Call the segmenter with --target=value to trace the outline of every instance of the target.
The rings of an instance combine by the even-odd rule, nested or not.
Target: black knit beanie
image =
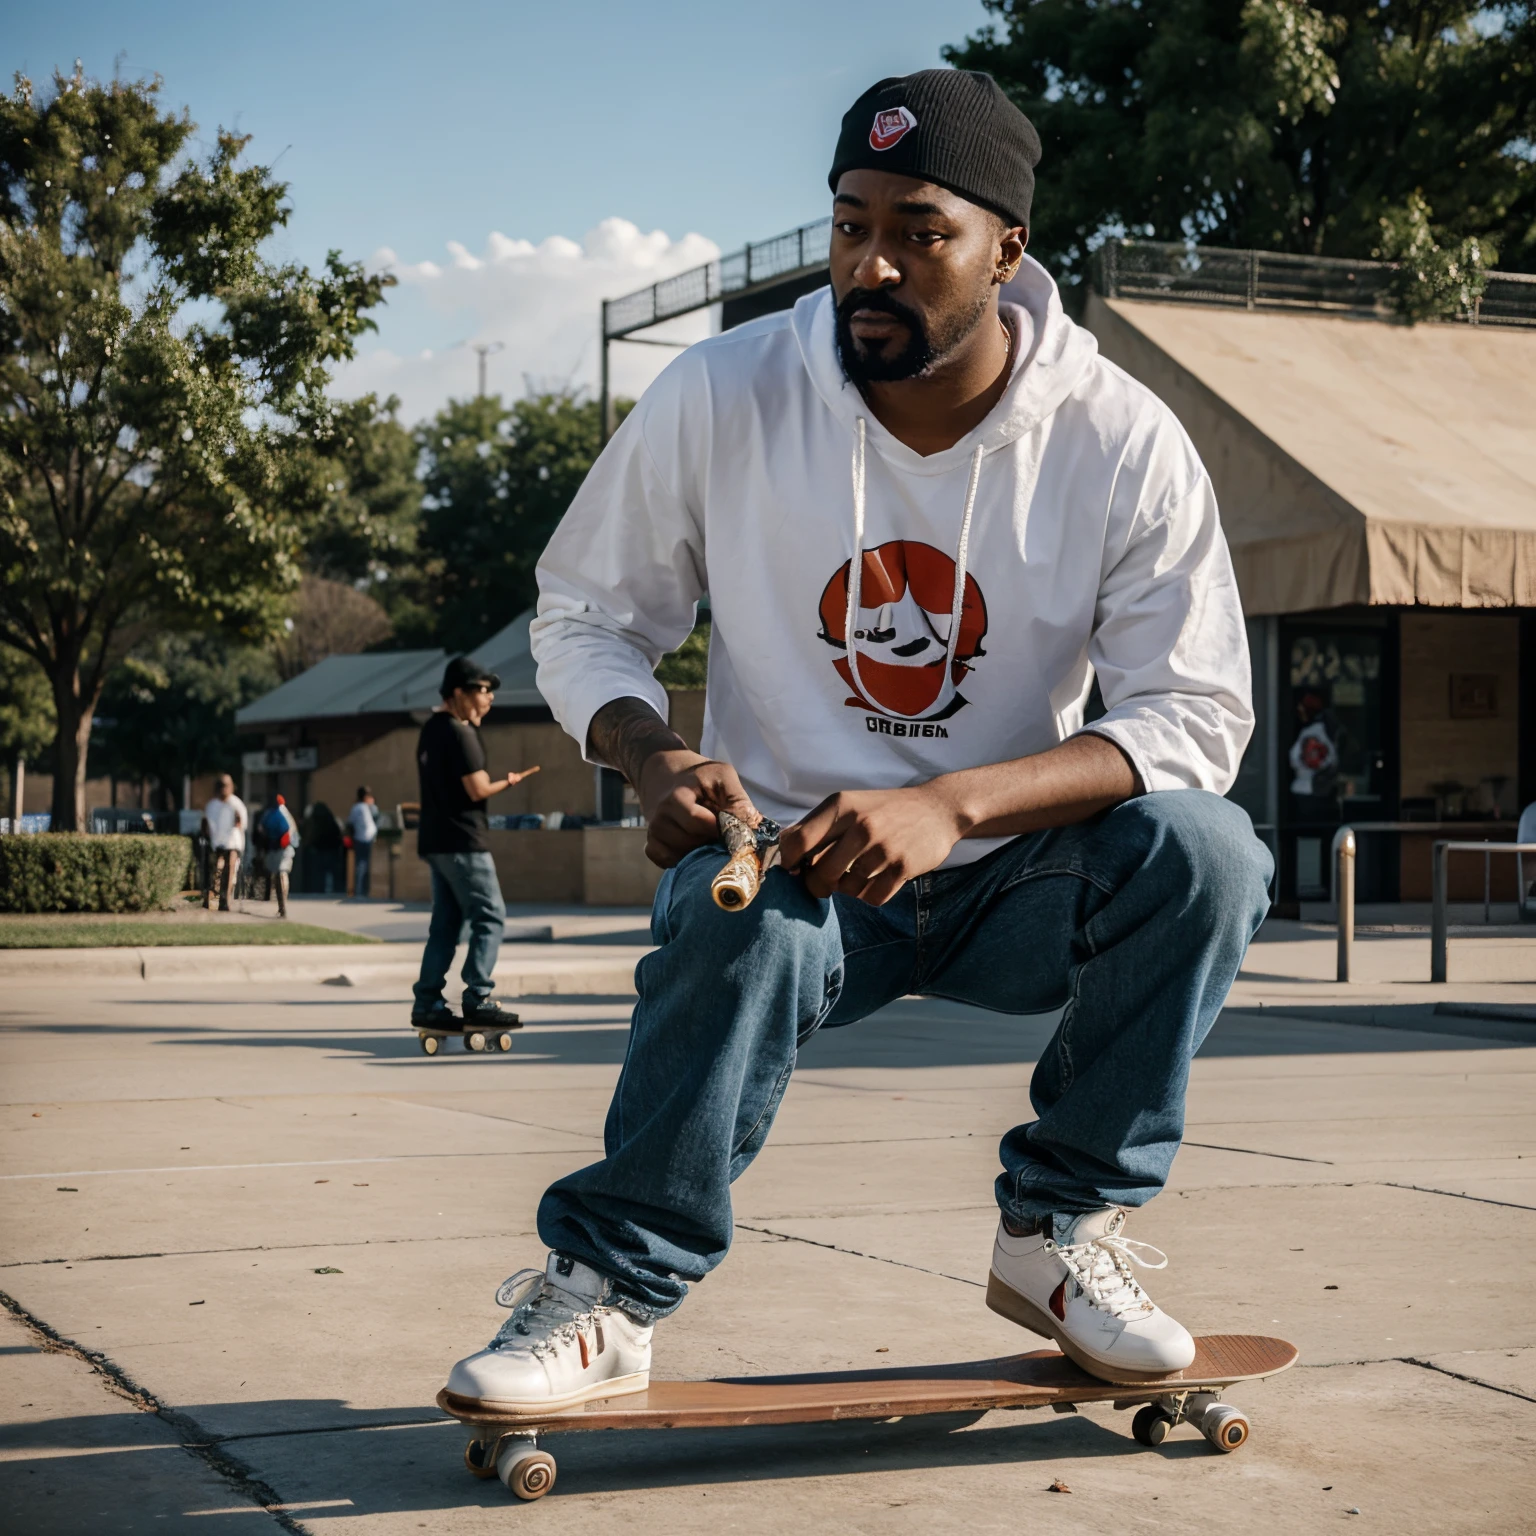
[[[1000,213],[1012,224],[1029,226],[1035,167],[1041,158],[1040,138],[1031,122],[1009,99],[991,76],[980,72],[932,69],[882,80],[861,95],[844,117],[828,184],[835,193],[841,173],[851,169],[877,169],[932,182]]]

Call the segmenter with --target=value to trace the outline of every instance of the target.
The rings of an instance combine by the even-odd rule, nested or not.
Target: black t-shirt
[[[478,730],[445,711],[434,712],[421,730],[417,748],[421,809],[418,833],[418,851],[421,855],[489,851],[487,802],[471,800],[462,783],[464,777],[486,767],[486,757]]]

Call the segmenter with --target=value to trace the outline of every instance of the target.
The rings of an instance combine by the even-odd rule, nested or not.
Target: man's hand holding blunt
[[[889,901],[905,882],[938,867],[961,838],[1011,836],[1086,820],[1144,790],[1136,770],[1119,747],[1108,739],[1090,733],[1077,735],[1046,751],[1032,756],[942,775],[923,784],[895,789],[844,792],[830,797],[782,834],[779,851],[784,867],[802,874],[809,892],[824,899],[837,892],[879,907]]]
[[[943,779],[910,788],[845,792],[828,797],[807,816],[784,831],[780,843],[780,859],[786,869],[802,874],[808,892],[823,899],[840,892],[879,907],[889,901],[905,882],[940,865],[969,828],[955,796],[945,793]]]
[[[719,841],[717,813],[724,809],[753,824],[759,819],[733,768],[696,752],[642,700],[626,697],[612,702],[595,713],[588,731],[588,754],[621,771],[635,790],[648,825],[646,856],[661,868],[671,868],[693,849]]]

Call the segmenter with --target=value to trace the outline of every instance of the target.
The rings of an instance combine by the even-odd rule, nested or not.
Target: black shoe
[[[455,1033],[460,1027],[460,1022],[445,1002],[426,1012],[413,1010],[411,1017],[411,1027],[419,1029],[438,1029]]]
[[[505,1030],[521,1028],[522,1023],[518,1015],[503,1008],[496,999],[488,999],[477,1005],[464,1007],[463,1026],[466,1030],[471,1028]]]

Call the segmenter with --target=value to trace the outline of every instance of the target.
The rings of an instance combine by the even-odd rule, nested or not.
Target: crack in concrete
[[[1337,1166],[1332,1160],[1312,1158],[1296,1155],[1274,1153],[1247,1148],[1203,1143],[1185,1140],[1182,1145],[1276,1159],[1328,1166]]]
[[[1300,1370],[1321,1370],[1382,1364],[1406,1364],[1441,1374],[1456,1380],[1528,1402],[1536,1403],[1536,1397],[1512,1388],[1505,1387],[1478,1377],[1455,1371],[1424,1358],[1411,1356],[1383,1356],[1319,1362],[1298,1361],[1296,1367]]]
[[[1536,1210],[1534,1206],[1395,1181],[1356,1178],[1335,1183],[1276,1183],[1253,1185],[1203,1185],[1188,1189],[1170,1189],[1163,1192],[1182,1199],[1226,1193],[1247,1191],[1343,1189],[1364,1188],[1391,1188],[1465,1200],[1519,1210]]]
[[[259,1506],[292,1536],[312,1536],[311,1532],[287,1513],[277,1492],[242,1461],[218,1448],[217,1438],[208,1436],[190,1415],[166,1406],[100,1351],[89,1350],[46,1324],[7,1293],[0,1291],[0,1304],[34,1335],[46,1352],[67,1354],[89,1366],[112,1392],[159,1419],[175,1433],[182,1449],[196,1458],[240,1496]]]
[[[1532,1403],[1536,1403],[1536,1397],[1512,1388],[1504,1387],[1477,1377],[1458,1372],[1424,1359],[1413,1357],[1401,1357],[1404,1363],[1442,1374],[1457,1380]]]
[[[201,1165],[177,1165],[4,1174],[0,1174],[0,1182],[21,1182],[73,1177],[125,1176],[169,1173],[218,1172],[383,1164],[443,1159],[545,1157],[564,1155],[568,1149],[500,1150],[488,1149],[470,1152],[462,1150],[364,1157]]]
[[[286,1244],[236,1246],[187,1250],[150,1251],[134,1253],[110,1253],[71,1257],[47,1258],[0,1263],[0,1270],[63,1264],[77,1264],[253,1252],[277,1252],[311,1250],[327,1250],[342,1247],[383,1246],[402,1244],[446,1242],[471,1242],[492,1239],[524,1238],[535,1234],[524,1232],[511,1233],[497,1232],[485,1234],[444,1234],[409,1237],[350,1240],[333,1240]]]
[[[1438,1195],[1450,1198],[1455,1198],[1507,1208],[1526,1210],[1536,1210],[1536,1206],[1510,1201],[1497,1200],[1490,1197],[1481,1197],[1461,1192],[1450,1191],[1394,1181],[1375,1181],[1382,1187],[1388,1187]]]
[[[797,1242],[827,1250],[908,1269],[953,1281],[977,1288],[984,1288],[980,1282],[883,1256],[871,1254],[834,1244],[736,1222],[735,1229],[773,1237],[778,1240],[788,1242]]]
[[[347,1424],[306,1426],[264,1431],[248,1431],[215,1437],[209,1441],[209,1445],[224,1445],[238,1441],[358,1432],[370,1430],[415,1427],[431,1427],[457,1425],[460,1421],[440,1414],[429,1418],[382,1420]]]
[[[549,1132],[553,1134],[566,1135],[589,1141],[603,1141],[601,1134],[570,1130],[566,1128],[528,1121],[509,1116],[459,1107],[417,1102],[385,1095],[380,1097],[380,1101],[418,1110],[491,1119],[495,1121]]]

